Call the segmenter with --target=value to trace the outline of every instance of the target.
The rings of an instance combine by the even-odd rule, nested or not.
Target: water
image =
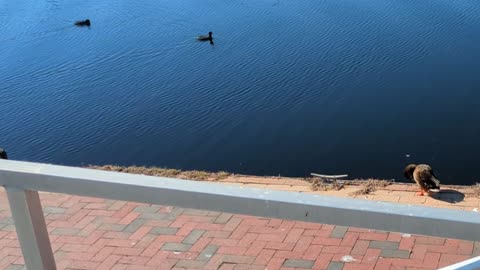
[[[186,169],[223,170],[247,174],[305,176],[312,172],[327,174],[348,174],[352,177],[371,177],[401,180],[403,167],[410,162],[430,163],[443,183],[470,184],[480,180],[477,170],[480,150],[480,49],[480,3],[476,0],[302,0],[192,0],[162,1],[74,0],[22,1],[0,0],[0,143],[13,159],[71,165],[101,164],[148,165]],[[213,30],[215,45],[197,42],[195,36]],[[88,18],[92,21],[91,29],[73,27],[73,21]]]

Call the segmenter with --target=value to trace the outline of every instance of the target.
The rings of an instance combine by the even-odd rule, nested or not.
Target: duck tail
[[[434,176],[432,176],[431,179],[431,183],[432,187],[430,188],[435,189],[441,190],[440,189],[440,181]]]

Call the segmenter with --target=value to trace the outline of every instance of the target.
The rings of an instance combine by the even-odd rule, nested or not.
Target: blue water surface
[[[6,148],[12,159],[71,165],[103,164],[142,165],[267,175],[305,176],[312,172],[328,174],[348,174],[353,178],[394,178],[401,181],[403,167],[410,162],[432,164],[442,183],[469,184],[480,180],[478,165],[480,146],[480,3],[476,0],[239,0],[148,0],[138,1],[116,0],[0,0],[0,146]],[[215,45],[196,41],[195,36],[213,31]],[[73,21],[88,18],[93,22],[90,28],[73,27]]]

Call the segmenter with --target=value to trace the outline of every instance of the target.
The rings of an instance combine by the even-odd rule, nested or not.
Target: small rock
[[[352,257],[353,256],[346,255],[342,257],[341,260],[341,261],[349,263],[352,262],[356,261],[357,260]]]

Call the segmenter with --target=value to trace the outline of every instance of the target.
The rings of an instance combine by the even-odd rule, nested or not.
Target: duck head
[[[210,40],[212,38],[212,34],[214,33],[210,32],[208,33]]]
[[[404,175],[407,179],[412,180],[414,180],[413,175],[414,172],[417,166],[416,164],[409,164],[409,166],[408,164],[404,170]]]
[[[88,19],[85,20],[85,25],[90,26],[90,20]]]

